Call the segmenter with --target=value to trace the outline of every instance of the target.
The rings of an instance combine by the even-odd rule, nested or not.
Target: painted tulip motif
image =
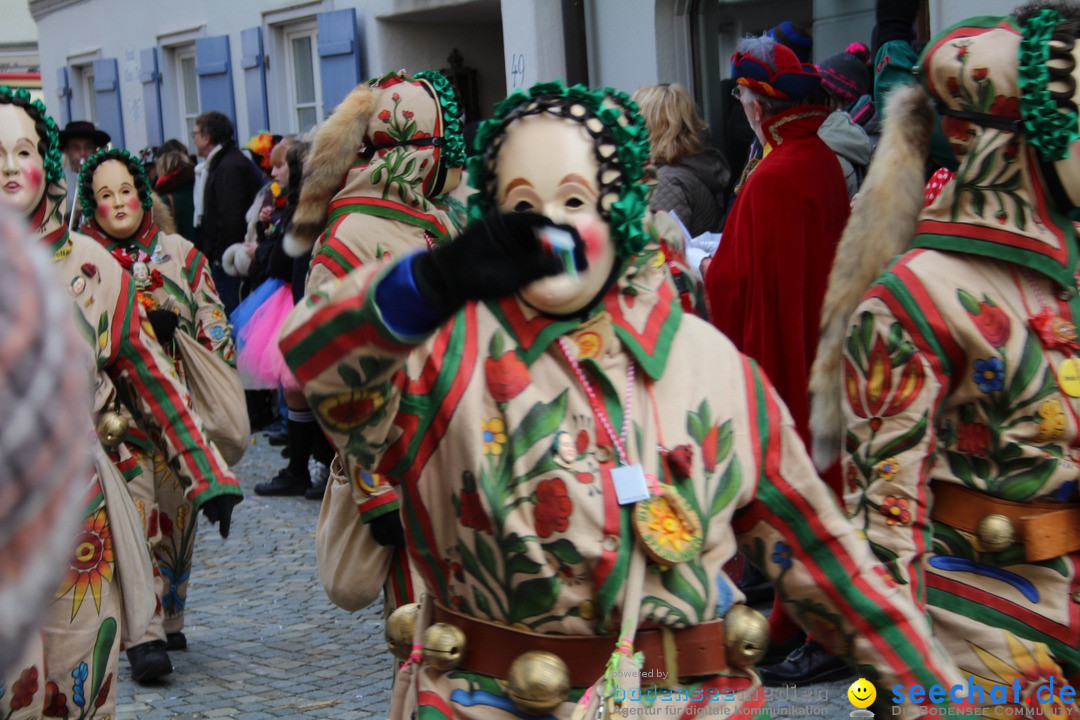
[[[890,332],[889,342],[877,335],[867,353],[865,348],[853,363],[852,358],[845,358],[845,388],[849,405],[855,414],[863,418],[881,418],[899,414],[909,407],[919,394],[925,381],[924,369],[919,361],[912,361],[914,346],[907,340],[899,341],[899,332]],[[856,366],[861,358],[865,358],[865,366]]]
[[[1001,348],[1005,346],[1011,335],[1011,327],[1009,319],[1005,312],[984,294],[982,301],[977,301],[973,296],[961,289],[957,291],[958,298],[982,336],[992,347]]]

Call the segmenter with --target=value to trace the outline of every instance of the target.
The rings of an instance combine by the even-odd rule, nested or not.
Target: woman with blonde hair
[[[719,151],[707,144],[708,130],[693,100],[685,88],[675,83],[640,87],[633,96],[645,120],[650,136],[650,160],[657,167],[658,183],[651,200],[651,209],[672,211],[693,236],[722,229],[725,189],[731,175],[728,164]]]

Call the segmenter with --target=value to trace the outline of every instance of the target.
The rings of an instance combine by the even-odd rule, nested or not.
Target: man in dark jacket
[[[195,170],[196,177],[194,194],[196,235],[195,244],[207,257],[211,263],[211,274],[226,311],[230,314],[238,303],[239,281],[226,274],[220,263],[225,249],[230,245],[244,240],[246,228],[246,214],[257,192],[264,182],[264,177],[255,164],[236,147],[233,124],[223,113],[212,111],[200,115],[196,118],[193,139],[200,161]]]

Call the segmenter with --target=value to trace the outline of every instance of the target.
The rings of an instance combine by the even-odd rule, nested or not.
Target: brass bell
[[[437,670],[445,672],[456,668],[464,654],[466,643],[465,635],[460,629],[453,625],[446,623],[436,623],[427,628],[424,634],[422,652],[425,664]]]
[[[533,714],[548,714],[563,702],[570,687],[569,670],[564,661],[554,654],[543,651],[529,651],[517,657],[509,668],[507,679],[509,699],[522,711]]]
[[[403,662],[410,656],[420,605],[416,603],[409,603],[397,608],[387,617],[384,631],[387,647],[396,659]]]
[[[728,663],[740,667],[754,665],[762,659],[767,651],[769,640],[769,624],[767,619],[759,612],[743,604],[737,604],[730,608],[724,619],[725,641]]]
[[[111,448],[120,444],[124,439],[128,430],[128,421],[124,416],[114,410],[107,410],[100,415],[96,427],[96,431],[100,441],[105,447]]]
[[[1000,514],[989,514],[981,519],[976,528],[976,536],[984,552],[994,553],[1003,551],[1011,546],[1016,541],[1015,532],[1012,522],[1007,516]]]

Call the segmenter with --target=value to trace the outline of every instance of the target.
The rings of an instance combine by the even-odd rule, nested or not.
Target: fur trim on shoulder
[[[284,237],[283,247],[290,256],[299,257],[312,248],[318,236],[324,229],[329,204],[340,188],[357,151],[362,144],[370,116],[376,104],[376,94],[370,86],[363,84],[355,87],[317,131],[305,163],[299,203]]]
[[[812,455],[819,470],[827,469],[839,456],[843,432],[841,368],[843,345],[851,324],[851,317],[867,290],[893,258],[909,248],[923,200],[925,166],[934,114],[929,98],[919,86],[907,85],[896,90],[889,96],[883,135],[838,245],[822,309],[821,334],[810,380],[811,406],[810,426],[813,439]]]
[[[175,219],[168,203],[155,192],[151,192],[153,218],[157,225],[160,231],[166,234],[176,234],[177,230]]]
[[[257,225],[261,209],[265,202],[266,195],[270,192],[270,185],[268,182],[258,190],[252,203],[249,207],[245,215],[245,219],[247,223],[247,229],[245,235],[245,242],[252,243],[257,243]]]

